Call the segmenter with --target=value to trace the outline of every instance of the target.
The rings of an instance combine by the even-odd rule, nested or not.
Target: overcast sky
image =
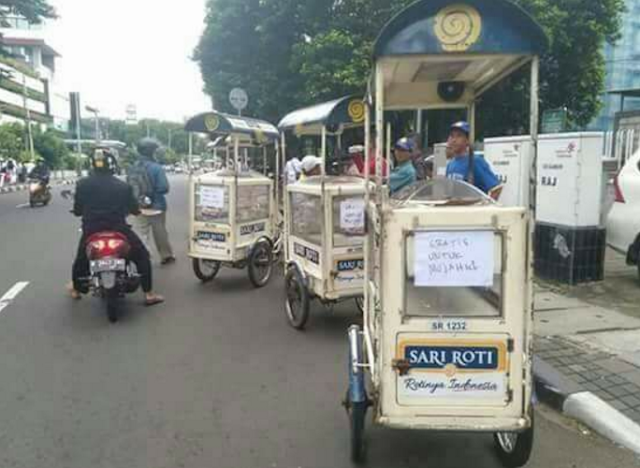
[[[83,104],[96,105],[103,115],[123,119],[127,104],[137,104],[139,118],[151,117],[181,121],[185,117],[210,108],[210,101],[202,92],[203,85],[198,66],[189,59],[203,29],[205,0],[184,0],[177,2],[158,0],[49,0],[57,9],[60,19],[49,23],[46,29],[50,43],[62,56],[57,63],[57,82],[64,91],[81,91]]]

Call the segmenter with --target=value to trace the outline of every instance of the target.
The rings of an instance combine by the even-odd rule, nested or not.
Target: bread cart
[[[276,207],[278,203],[273,181],[264,175],[249,169],[241,161],[240,149],[245,148],[244,161],[248,161],[248,150],[259,149],[264,158],[269,147],[276,156],[276,174],[279,170],[278,157],[278,145],[279,133],[274,126],[264,121],[214,112],[209,112],[192,118],[186,125],[186,131],[207,134],[214,141],[221,137],[226,141],[234,163],[218,171],[194,177],[190,173],[190,232],[189,255],[192,259],[194,274],[203,282],[210,282],[216,277],[221,266],[239,269],[247,268],[250,280],[255,287],[266,286],[271,276],[274,260],[278,256],[282,245],[278,224]]]
[[[346,300],[355,300],[358,308],[362,309],[364,268],[364,178],[326,175],[326,166],[328,138],[333,137],[338,147],[344,132],[353,129],[361,129],[364,124],[364,102],[356,97],[346,97],[337,100],[293,112],[285,117],[278,125],[282,135],[281,145],[284,150],[287,144],[287,133],[293,133],[299,137],[304,136],[320,138],[320,156],[323,161],[322,174],[287,186],[285,197],[285,282],[287,295],[285,307],[289,324],[297,329],[303,329],[308,321],[311,300],[315,298],[327,305]]]
[[[532,265],[530,215],[524,207],[501,207],[471,185],[458,181],[439,179],[410,186],[391,199],[380,178],[375,178],[375,189],[366,192],[367,230],[365,253],[365,308],[363,325],[349,328],[349,381],[345,404],[350,422],[352,459],[358,463],[365,457],[365,415],[370,408],[375,423],[389,428],[493,433],[497,452],[505,467],[526,465],[531,453],[534,430],[532,399]],[[531,146],[536,149],[538,113],[538,57],[547,43],[541,28],[520,8],[505,0],[465,0],[461,2],[421,0],[408,7],[385,25],[374,46],[374,69],[368,108],[373,110],[377,132],[376,164],[381,167],[383,146],[382,140],[385,111],[464,108],[473,127],[476,100],[495,84],[524,66],[531,66]]]

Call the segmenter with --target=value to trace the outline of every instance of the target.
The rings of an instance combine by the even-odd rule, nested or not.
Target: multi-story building
[[[592,129],[607,130],[613,130],[615,114],[620,110],[620,96],[608,94],[611,92],[632,89],[640,89],[640,0],[626,0],[627,11],[624,15],[621,32],[621,38],[614,46],[607,44],[604,51],[606,63],[606,93],[603,97],[604,106],[600,114],[591,125]],[[640,109],[640,99],[625,99],[625,110]]]
[[[46,42],[42,25],[32,24],[21,17],[8,15],[4,27],[0,28],[0,40],[5,56],[0,56],[0,123],[19,121],[24,122],[28,115],[33,122],[48,126],[54,126],[64,130],[65,117],[68,122],[68,103],[65,109],[60,109],[62,115],[56,117],[56,106],[55,79],[55,62],[60,55]]]

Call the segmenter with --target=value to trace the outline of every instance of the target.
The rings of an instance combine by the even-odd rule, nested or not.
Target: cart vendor
[[[393,194],[410,185],[416,182],[417,176],[415,168],[412,160],[415,149],[414,142],[408,138],[402,138],[395,143],[395,152],[396,166],[391,173],[389,181],[390,191]]]
[[[447,143],[448,152],[453,156],[447,166],[446,175],[451,179],[464,181],[475,186],[495,200],[499,199],[502,190],[502,186],[498,178],[484,158],[474,157],[473,149],[470,143],[470,125],[466,122],[462,121],[453,124],[450,129],[450,133]]]
[[[302,163],[302,174],[299,180],[304,180],[310,177],[322,175],[322,165],[323,161],[321,158],[311,155],[310,155],[303,158]]]

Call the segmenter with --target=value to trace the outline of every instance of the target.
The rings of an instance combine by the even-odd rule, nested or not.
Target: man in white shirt
[[[298,179],[301,173],[302,169],[302,164],[300,160],[297,156],[295,156],[287,162],[285,166],[285,173],[286,181],[287,185],[295,183]]]

